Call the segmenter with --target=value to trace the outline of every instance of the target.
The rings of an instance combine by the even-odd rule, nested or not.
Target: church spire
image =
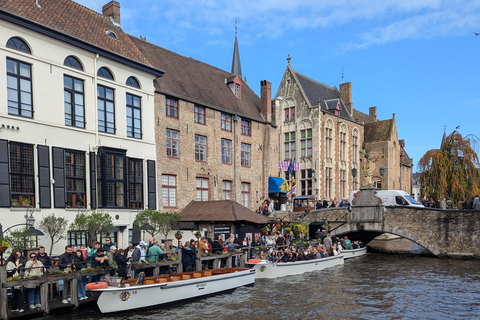
[[[446,126],[444,126],[444,132],[441,143],[440,149],[442,149],[444,142],[445,144],[446,138]]]
[[[242,78],[242,74],[241,67],[239,50],[238,46],[237,31],[237,17],[235,20],[235,40],[233,56],[231,73],[238,75]]]

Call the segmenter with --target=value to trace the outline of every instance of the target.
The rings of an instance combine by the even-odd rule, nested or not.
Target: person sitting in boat
[[[338,253],[341,254],[341,252],[343,249],[343,248],[340,241],[337,241],[336,244],[336,248]]]
[[[337,256],[339,254],[337,250],[337,245],[335,242],[332,247],[332,252],[333,256]]]
[[[291,257],[290,252],[290,251],[287,247],[284,251],[282,256],[281,256],[279,261],[282,262],[289,262]]]
[[[354,241],[352,245],[353,250],[354,249],[356,249],[360,248],[359,242],[358,241]]]
[[[347,250],[351,249],[352,247],[351,241],[349,240],[347,236],[345,236],[343,242],[344,245]]]

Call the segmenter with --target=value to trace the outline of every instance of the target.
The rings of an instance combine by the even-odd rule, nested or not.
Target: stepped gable
[[[378,121],[365,124],[364,129],[364,140],[367,144],[369,142],[390,140],[390,137],[394,119],[387,119],[389,120]]]
[[[336,99],[340,99],[341,107],[340,116],[349,120],[353,120],[353,119],[347,110],[340,96],[340,92],[336,89],[314,80],[303,75],[298,72],[293,70],[294,73],[300,84],[311,106],[317,106],[320,99],[320,104],[321,110],[332,113],[329,111],[325,101]]]
[[[236,75],[199,61],[192,58],[186,57],[135,37],[129,36],[133,42],[155,67],[162,68],[166,74],[155,82],[156,90],[166,95],[170,95],[178,98],[196,103],[211,108],[242,116],[254,120],[261,122],[265,122],[260,113],[260,99],[248,85],[243,80],[241,86],[241,97],[237,99],[225,81],[235,78]]]
[[[120,27],[111,22],[109,18],[103,15],[85,7],[71,0],[43,0],[39,1],[40,8],[37,6],[34,0],[0,0],[0,10],[17,17],[25,19],[34,23],[97,47],[102,48],[110,52],[149,66],[151,65]],[[107,34],[107,31],[113,31],[118,39],[114,39]]]
[[[237,221],[245,221],[262,224],[266,224],[269,220],[267,216],[258,214],[252,211],[232,200],[204,201],[196,201],[192,200],[180,213],[182,217],[181,221]]]

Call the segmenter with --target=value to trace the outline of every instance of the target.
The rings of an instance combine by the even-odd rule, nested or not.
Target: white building
[[[102,15],[69,0],[33,1],[29,0],[9,0],[0,2],[0,62],[0,120],[0,220],[4,230],[15,224],[25,223],[25,213],[30,206],[34,207],[34,216],[37,221],[49,213],[68,218],[71,223],[79,212],[97,210],[110,213],[114,220],[114,241],[121,247],[128,246],[130,231],[136,213],[147,207],[157,209],[156,198],[154,115],[154,79],[163,75],[163,71],[153,68],[120,27],[119,3],[113,1],[104,6]],[[71,230],[66,241],[55,244],[54,253],[63,252],[63,245],[80,243],[85,233]],[[40,237],[40,245],[51,246],[48,237]]]

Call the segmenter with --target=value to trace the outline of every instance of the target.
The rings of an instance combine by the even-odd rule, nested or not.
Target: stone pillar
[[[381,222],[383,219],[383,213],[385,209],[382,199],[377,196],[376,195],[378,189],[374,187],[364,187],[361,188],[357,197],[352,200],[351,209],[351,215],[350,219],[352,223],[359,222]]]

